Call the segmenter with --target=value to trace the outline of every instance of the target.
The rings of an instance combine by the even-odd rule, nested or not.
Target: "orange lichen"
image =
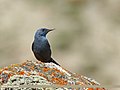
[[[34,70],[34,66],[31,66],[30,69],[33,70]]]
[[[20,75],[24,75],[26,73],[24,71],[20,71],[19,74]]]
[[[28,72],[25,74],[28,76],[32,75]]]
[[[106,90],[103,88],[88,88],[88,90]]]
[[[26,62],[25,62],[21,64],[24,65],[22,66],[26,65]]]
[[[59,73],[62,75],[64,75],[64,73],[62,72]]]
[[[53,71],[51,74],[51,76],[55,76],[56,75]]]
[[[56,72],[60,72],[61,71],[55,68],[52,69],[56,71]]]
[[[80,82],[76,82],[76,85],[86,85],[84,83],[79,81]]]
[[[0,72],[0,74],[4,71],[1,69]]]
[[[44,70],[42,71],[46,72],[51,69],[46,67],[42,69]]]
[[[5,67],[4,70],[8,70],[8,67]]]
[[[90,90],[94,90],[96,89],[90,88],[87,89]]]
[[[47,79],[45,75],[42,73],[38,73],[38,75],[43,77]]]
[[[60,85],[66,85],[67,83],[68,82],[60,78],[52,78],[52,82]]]
[[[96,90],[105,90],[105,88],[96,88]]]
[[[64,73],[59,70],[55,68],[52,69],[56,71],[54,72],[57,72],[62,75],[64,75]]]

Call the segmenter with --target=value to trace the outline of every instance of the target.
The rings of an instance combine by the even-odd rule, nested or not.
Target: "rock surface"
[[[61,90],[65,90],[63,89],[69,90],[73,90],[71,89],[78,90],[106,90],[103,88],[94,88],[84,87],[82,86],[91,85],[100,85],[99,83],[92,79],[81,75],[74,74],[63,68],[53,63],[43,63],[39,61],[26,61],[26,62],[19,64],[13,64],[11,65],[0,69],[0,80],[1,90],[7,90],[9,87],[6,88],[5,86],[8,86],[13,85],[12,88],[13,88],[15,85],[17,89],[12,89],[13,90],[46,90],[55,90],[53,89]],[[72,89],[72,85],[77,85],[80,87],[73,88]]]

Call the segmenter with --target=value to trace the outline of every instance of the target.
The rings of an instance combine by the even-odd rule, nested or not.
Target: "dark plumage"
[[[37,30],[35,34],[34,39],[32,46],[32,50],[37,60],[47,63],[48,62],[52,62],[58,65],[60,65],[58,63],[51,58],[51,51],[49,43],[46,37],[46,36],[48,32],[53,30],[54,29],[41,28]]]

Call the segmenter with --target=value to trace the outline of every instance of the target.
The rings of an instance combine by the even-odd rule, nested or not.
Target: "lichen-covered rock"
[[[80,75],[74,74],[55,64],[53,63],[43,63],[39,61],[27,61],[21,64],[13,64],[11,65],[0,69],[0,84],[2,85],[2,89],[0,90],[6,90],[11,87],[4,87],[7,86],[12,86],[10,85],[14,86],[10,88],[13,88],[15,86],[16,89],[11,89],[14,90],[45,90],[43,89],[50,90],[54,89],[61,90],[68,90],[66,89],[70,90],[74,89],[75,90],[75,88],[72,88],[72,85],[79,85],[83,86],[90,85],[99,85],[99,83],[94,80],[84,76]],[[78,87],[80,88],[76,88],[76,90],[106,90],[103,88],[94,88],[96,89],[85,87]],[[65,87],[68,86],[70,87]]]

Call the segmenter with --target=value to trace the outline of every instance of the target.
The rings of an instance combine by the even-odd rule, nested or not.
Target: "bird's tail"
[[[60,66],[52,57],[50,61]]]

